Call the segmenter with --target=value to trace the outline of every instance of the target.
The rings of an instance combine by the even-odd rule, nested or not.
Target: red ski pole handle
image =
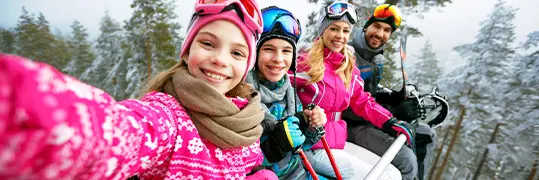
[[[329,159],[333,169],[336,176],[337,180],[342,180],[342,177],[339,170],[337,166],[333,155],[325,137],[326,136],[322,136],[321,139],[323,145],[327,155]],[[307,109],[310,110],[314,109],[316,105],[312,103],[307,105]],[[317,129],[322,128],[324,127],[317,127]]]

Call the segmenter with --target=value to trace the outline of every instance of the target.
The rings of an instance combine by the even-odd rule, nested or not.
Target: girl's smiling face
[[[246,72],[249,54],[249,49],[245,38],[240,29],[234,24],[228,21],[222,20],[217,20],[207,24],[199,30],[191,44],[187,57],[186,62],[190,74],[195,77],[203,80],[212,86],[220,93],[225,94],[240,83]],[[226,31],[219,30],[226,29]]]

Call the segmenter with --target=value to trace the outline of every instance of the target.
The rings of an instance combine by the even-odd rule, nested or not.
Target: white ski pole
[[[367,175],[364,180],[376,180],[381,176],[385,169],[389,166],[391,162],[404,144],[407,140],[406,136],[404,134],[400,134],[381,158],[371,170]]]

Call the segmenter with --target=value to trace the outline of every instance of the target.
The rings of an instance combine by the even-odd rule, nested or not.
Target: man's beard
[[[383,38],[376,35],[370,35],[367,40],[368,43],[367,44],[370,48],[375,49],[376,49],[380,47],[386,43],[387,42],[383,40]],[[373,40],[378,40],[379,42],[377,47],[372,47],[371,42]]]

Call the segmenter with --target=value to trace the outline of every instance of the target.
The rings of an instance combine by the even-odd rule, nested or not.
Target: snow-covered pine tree
[[[317,13],[315,10],[308,15],[307,23],[306,21],[305,27],[306,27],[303,31],[302,37],[300,39],[298,43],[298,48],[299,50],[303,50],[307,48],[311,45],[313,41],[316,37],[316,28],[318,21]]]
[[[539,159],[539,141],[536,140],[539,138],[539,123],[537,120],[539,117],[539,90],[535,87],[539,87],[539,79],[536,74],[539,70],[539,31],[529,33],[527,40],[519,46],[523,51],[515,59],[515,67],[510,71],[513,77],[509,87],[504,94],[506,94],[504,101],[506,110],[507,123],[507,133],[501,141],[504,145],[499,150],[503,152],[519,152],[515,153],[505,154],[506,158],[503,168],[498,170],[498,177],[502,179],[508,179],[512,178],[519,179],[525,179],[528,177],[533,161]]]
[[[59,30],[57,29],[54,34],[55,40],[53,45],[55,50],[54,53],[54,60],[57,64],[59,70],[62,70],[63,73],[68,73],[65,71],[63,71],[70,61],[71,61],[72,57],[71,48],[70,50],[69,44],[70,36],[66,35]]]
[[[163,70],[167,69],[177,62],[179,58],[176,51],[181,44],[175,44],[181,41],[178,34],[181,27],[176,21],[177,16],[173,10],[175,0],[135,0],[131,6],[134,10],[133,15],[130,20],[126,22],[125,28],[128,33],[129,48],[128,51],[136,53],[127,58],[127,69],[129,70],[126,75],[128,83],[126,90],[130,94],[130,97],[136,97],[140,88],[144,83],[148,77]]]
[[[15,42],[16,38],[15,33],[13,30],[9,29],[5,29],[0,27],[0,52],[10,54],[15,53]]]
[[[447,75],[440,83],[442,87],[448,94],[452,107],[457,107],[461,104],[466,106],[467,111],[463,125],[461,137],[450,162],[448,167],[458,167],[460,171],[473,172],[478,167],[477,161],[473,161],[479,155],[475,152],[482,151],[486,148],[501,147],[487,144],[489,137],[493,130],[496,123],[508,120],[504,101],[505,90],[509,87],[510,73],[509,68],[511,63],[515,58],[515,49],[512,44],[515,37],[515,27],[513,24],[516,10],[501,0],[496,3],[493,11],[489,14],[488,19],[481,22],[479,31],[473,43],[458,46],[454,49],[468,62]],[[503,160],[493,156],[488,156],[489,160],[483,166],[480,178],[493,177],[498,167],[494,162]],[[466,175],[460,174],[456,178],[464,178]],[[504,136],[502,132],[496,143]],[[503,133],[505,127],[500,127]],[[451,118],[447,121],[455,120],[455,118]],[[456,114],[455,110],[450,114]]]
[[[90,67],[82,74],[81,79],[86,82],[106,91],[113,96],[118,93],[115,92],[116,86],[114,79],[125,79],[125,76],[121,77],[117,77],[119,68],[117,65],[122,63],[124,60],[124,53],[122,47],[122,43],[125,41],[123,35],[124,32],[120,23],[114,20],[110,15],[109,11],[107,9],[100,21],[100,33],[95,46],[96,58]],[[125,87],[125,83],[121,84]],[[117,90],[126,91],[124,90],[119,89]]]
[[[420,51],[418,58],[414,64],[408,67],[407,71],[410,77],[410,83],[416,84],[421,87],[428,87],[437,86],[437,80],[441,77],[442,71],[439,65],[439,61],[433,49],[433,46],[430,40],[426,40],[424,47]]]
[[[39,13],[37,20],[34,14],[30,14],[23,6],[21,16],[19,17],[19,21],[17,25],[15,33],[16,37],[15,42],[15,51],[11,53],[13,53],[26,57],[30,59],[47,63],[57,68],[61,69],[62,63],[56,59],[56,53],[57,49],[55,48],[56,40],[54,36],[51,32],[49,23],[43,14]]]
[[[34,34],[35,38],[34,42],[33,42],[37,48],[35,51],[36,51],[36,59],[34,60],[42,61],[52,65],[57,68],[61,68],[61,64],[55,60],[55,53],[56,49],[54,47],[55,42],[55,38],[53,34],[52,34],[50,30],[50,26],[48,21],[42,13],[39,13],[39,15],[37,18],[37,26],[38,30],[36,34]]]
[[[34,42],[36,39],[35,35],[37,34],[39,30],[35,19],[35,15],[30,13],[22,6],[22,13],[18,21],[16,29],[16,47],[15,54],[36,60],[37,56],[36,48],[37,48]]]
[[[91,44],[87,40],[88,36],[87,29],[83,27],[83,26],[79,21],[75,20],[71,26],[72,30],[72,35],[70,40],[68,44],[70,48],[72,57],[70,61],[65,70],[68,74],[79,79],[86,69],[89,68],[92,63],[95,59],[95,56],[91,48]]]

